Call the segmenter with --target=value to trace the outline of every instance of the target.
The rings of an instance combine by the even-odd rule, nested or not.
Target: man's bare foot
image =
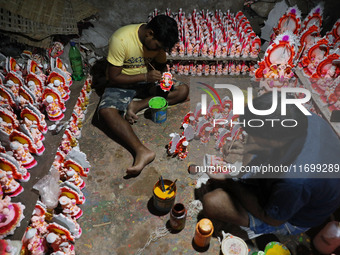
[[[129,175],[137,175],[142,171],[145,166],[153,161],[155,157],[155,153],[145,147],[140,150],[140,151],[136,153],[135,161],[133,166],[127,169],[126,173]]]
[[[137,111],[137,106],[135,102],[133,100],[128,106],[125,116],[125,119],[131,124],[133,124],[136,120],[137,122],[138,116],[136,115]]]
[[[133,124],[138,118],[138,116],[136,114],[143,109],[145,109],[146,108],[148,104],[148,100],[147,99],[143,100],[145,99],[137,101],[130,101],[132,102],[128,105],[127,110],[125,115],[125,119],[131,124]]]

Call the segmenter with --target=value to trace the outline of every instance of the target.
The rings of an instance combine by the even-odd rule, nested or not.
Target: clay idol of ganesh
[[[290,32],[286,32],[276,37],[275,41],[268,47],[265,53],[264,59],[259,63],[259,68],[255,72],[255,77],[260,83],[260,87],[264,92],[271,91],[274,87],[278,88],[287,87],[294,87],[297,79],[291,79],[295,76],[291,69],[295,66],[294,60],[297,50],[296,46],[298,42],[296,36]]]
[[[160,86],[162,90],[166,92],[166,91],[170,91],[170,90],[172,87],[173,83],[172,74],[169,72],[164,72],[162,76],[162,78],[160,82]]]
[[[288,31],[296,35],[300,32],[301,26],[301,12],[296,5],[288,9],[284,15],[280,18],[278,23],[276,27],[272,27],[274,32],[271,36],[271,39],[274,40],[280,34],[284,33]]]

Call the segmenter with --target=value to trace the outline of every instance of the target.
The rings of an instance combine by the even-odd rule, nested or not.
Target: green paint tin
[[[167,111],[168,103],[166,99],[162,97],[154,97],[149,100],[149,107],[151,110],[152,117],[152,121],[156,123],[162,123],[166,121],[167,117]]]

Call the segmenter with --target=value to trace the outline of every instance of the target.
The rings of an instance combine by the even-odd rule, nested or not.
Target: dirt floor
[[[96,93],[92,93],[80,141],[80,148],[86,154],[92,166],[89,176],[85,180],[87,185],[83,191],[86,198],[85,204],[81,206],[84,212],[79,221],[83,231],[81,238],[75,243],[76,253],[80,255],[133,254],[197,254],[201,253],[210,254],[220,254],[220,245],[217,238],[213,237],[207,250],[199,250],[192,243],[195,227],[199,216],[196,211],[192,210],[192,202],[195,198],[196,176],[188,174],[187,167],[192,163],[200,164],[205,153],[218,154],[218,151],[202,146],[198,140],[192,141],[189,146],[189,156],[183,160],[167,156],[165,147],[170,141],[169,134],[174,132],[181,133],[181,124],[184,116],[190,109],[190,101],[168,108],[166,122],[159,124],[154,123],[143,115],[140,115],[137,123],[132,126],[137,135],[146,146],[156,152],[156,159],[145,168],[137,178],[124,178],[126,168],[132,165],[133,159],[130,153],[124,148],[111,139],[100,129],[91,123],[100,98]],[[169,214],[159,213],[153,206],[152,199],[153,187],[161,175],[164,179],[177,180],[177,189],[176,202],[183,203],[188,210],[188,215],[185,228],[180,233],[168,233]],[[306,234],[289,237],[277,237],[296,255],[311,254],[308,248],[302,250],[303,246],[310,247],[310,238]],[[257,251],[264,244],[276,237],[269,237],[265,239],[252,240],[247,242],[250,254]],[[234,82],[244,89],[251,85],[249,78],[235,78],[227,83]],[[199,79],[210,85],[223,82],[222,78],[210,77],[203,77]],[[185,83],[190,83],[190,79],[186,77],[180,77]],[[226,233],[231,229],[225,229]]]

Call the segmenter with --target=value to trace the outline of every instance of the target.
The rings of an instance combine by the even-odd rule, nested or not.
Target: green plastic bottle
[[[83,67],[82,58],[79,50],[76,46],[74,41],[73,43],[71,40],[70,44],[71,46],[69,52],[69,59],[71,64],[72,72],[73,70],[72,76],[73,80],[79,81],[83,79],[84,78]]]

